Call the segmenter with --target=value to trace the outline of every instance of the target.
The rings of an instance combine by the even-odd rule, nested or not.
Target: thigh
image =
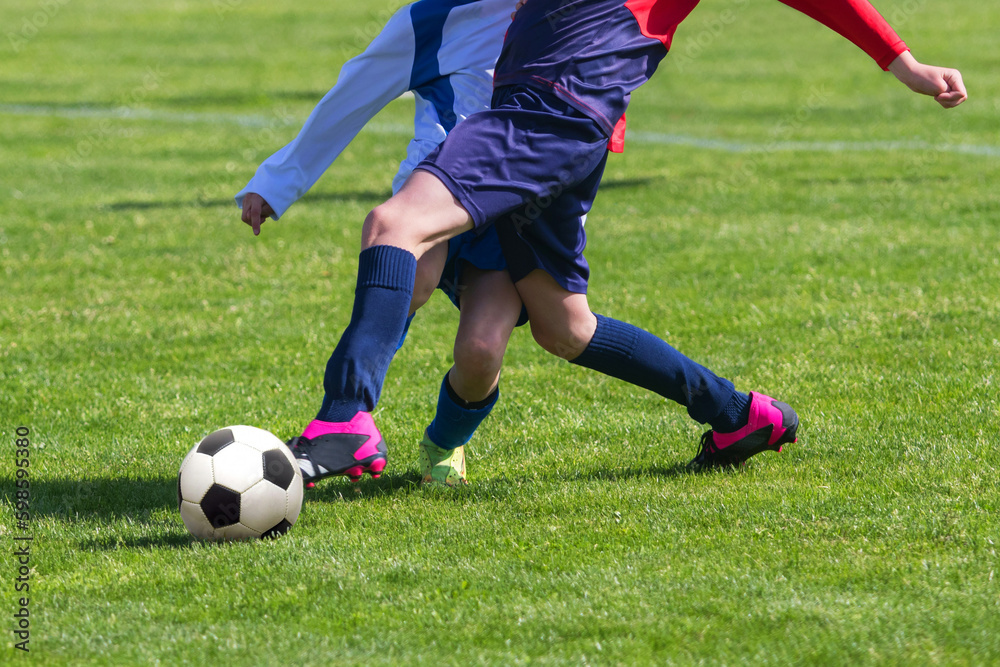
[[[434,246],[472,228],[472,223],[469,214],[441,181],[434,174],[418,170],[411,175],[400,190],[387,201],[374,209],[366,219],[363,231],[363,248],[379,245],[391,245],[411,251],[419,258]]]
[[[579,355],[589,343],[595,333],[597,321],[590,309],[586,294],[567,290],[545,271],[539,269],[533,271],[514,285],[528,312],[533,337],[544,349],[563,358],[572,359]]]

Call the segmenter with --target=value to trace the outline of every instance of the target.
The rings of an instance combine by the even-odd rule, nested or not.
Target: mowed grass
[[[441,376],[448,366],[457,313],[440,294],[421,313],[389,373],[377,419],[392,447],[389,471],[379,480],[325,482],[310,493],[295,529],[275,542],[214,545],[191,541],[175,507],[175,475],[183,455],[202,436],[226,424],[251,423],[288,438],[314,415],[326,360],[350,314],[361,220],[386,194],[407,139],[412,102],[394,102],[287,216],[254,239],[230,201],[265,157],[290,139],[347,57],[364,46],[397,4],[235,2],[140,5],[108,1],[50,6],[11,0],[0,11],[5,36],[0,64],[0,346],[3,536],[20,535],[12,511],[15,427],[31,428],[31,658],[38,664],[881,664],[994,664],[1000,660],[998,361],[1000,353],[999,75],[991,56],[1000,10],[975,2],[879,3],[921,60],[962,68],[972,97],[949,113],[910,93],[843,40],[778,3],[706,2],[684,24],[657,78],[633,97],[627,153],[611,158],[601,196],[588,221],[594,311],[640,324],[747,389],[781,396],[801,413],[800,441],[781,455],[762,455],[740,472],[684,473],[702,428],[660,397],[548,357],[519,329],[507,354],[501,402],[468,448],[470,487],[446,494],[419,488],[415,445],[431,416]],[[2,614],[16,612],[14,543],[6,539]],[[686,141],[730,141],[729,151]],[[3,662],[18,657],[7,633]]]

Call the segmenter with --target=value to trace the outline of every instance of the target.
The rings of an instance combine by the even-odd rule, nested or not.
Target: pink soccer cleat
[[[753,456],[767,450],[781,452],[783,444],[797,442],[796,432],[799,425],[798,414],[788,405],[760,393],[750,393],[751,403],[748,424],[731,433],[721,433],[711,429],[702,435],[699,454],[687,466],[693,469],[736,466],[740,465]]]
[[[346,476],[356,483],[366,472],[375,478],[380,476],[387,463],[387,447],[369,412],[358,412],[350,422],[327,422],[315,420],[308,425],[302,435],[291,439],[287,444],[298,462],[307,488],[313,488],[318,480],[333,476]]]

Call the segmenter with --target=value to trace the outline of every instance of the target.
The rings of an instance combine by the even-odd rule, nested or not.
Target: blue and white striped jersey
[[[362,54],[344,63],[335,86],[321,99],[294,140],[269,157],[258,168],[252,179],[235,197],[238,206],[249,192],[260,194],[274,210],[276,220],[315,183],[367,123],[392,100],[411,90],[416,100],[414,136],[392,185],[397,192],[414,167],[429,154],[456,124],[471,114],[490,107],[493,72],[515,0],[420,0],[398,10]]]

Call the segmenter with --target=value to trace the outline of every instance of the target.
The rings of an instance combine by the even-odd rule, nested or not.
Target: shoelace
[[[304,450],[314,447],[312,440],[303,436],[295,436],[286,442],[286,446],[290,449],[292,453],[296,458],[300,458],[300,457],[296,450],[301,450],[303,455],[308,456],[308,452]]]
[[[712,437],[713,430],[708,430],[700,437],[700,445],[698,455],[699,457],[708,454],[713,454],[719,451],[718,447],[716,446]]]

